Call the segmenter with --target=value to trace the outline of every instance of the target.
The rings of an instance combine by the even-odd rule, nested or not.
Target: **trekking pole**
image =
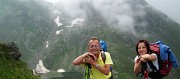
[[[91,65],[88,63],[86,63],[86,67],[85,76],[86,79],[90,79],[90,70],[91,72],[90,68],[91,70]]]
[[[147,66],[147,62],[141,62],[142,68],[143,71],[141,72],[144,72],[143,76],[145,77],[142,79],[148,79],[148,75]]]
[[[148,79],[148,73],[146,68],[144,71],[144,79]]]
[[[86,64],[85,75],[85,79],[88,79],[88,66]]]

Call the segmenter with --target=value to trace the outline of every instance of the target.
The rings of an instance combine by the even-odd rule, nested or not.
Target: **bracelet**
[[[99,64],[96,64],[95,67],[98,68],[99,66]]]

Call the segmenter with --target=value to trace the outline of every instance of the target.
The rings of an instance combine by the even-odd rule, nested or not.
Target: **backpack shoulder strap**
[[[104,51],[101,51],[101,56],[104,63],[105,64],[106,59],[106,55]],[[108,79],[113,79],[113,77],[112,66],[110,66],[111,77]]]
[[[158,70],[155,66],[152,61],[148,61],[148,63],[150,67],[152,70],[152,72],[157,72]],[[158,61],[158,66],[160,63],[159,62],[160,58],[158,54],[157,53],[153,53],[156,54]],[[152,54],[152,53],[151,52],[151,54]]]
[[[104,63],[105,63],[106,59],[106,56],[104,51],[101,51],[101,56]]]
[[[157,69],[152,62],[153,61],[148,61],[148,63],[150,67],[153,71],[151,72],[157,72]]]

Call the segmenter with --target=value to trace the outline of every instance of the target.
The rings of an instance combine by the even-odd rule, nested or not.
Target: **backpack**
[[[105,41],[101,40],[100,39],[101,51],[101,56],[104,63],[105,63],[106,59],[106,55],[105,52],[107,52],[107,46]],[[112,66],[110,66],[111,77],[108,79],[113,79],[113,77]]]
[[[106,55],[104,51],[101,51],[101,56],[104,63],[105,63],[106,59]],[[110,66],[111,77],[108,79],[113,79],[113,77],[112,66]],[[106,53],[107,53],[107,52],[106,51]]]
[[[150,48],[151,52],[156,54],[158,58],[159,69],[158,71],[154,65],[153,65],[152,61],[149,61],[148,63],[151,69],[152,69],[152,73],[158,72],[159,76],[162,77],[168,76],[169,72],[171,71],[172,67],[174,68],[179,67],[179,65],[177,61],[175,55],[174,57],[174,53],[170,50],[169,46],[168,46],[164,44],[163,43],[162,41],[158,41],[154,43],[152,43],[150,44]],[[151,77],[151,74],[148,75]]]
[[[101,51],[107,52],[107,46],[105,41],[101,40],[100,39]]]

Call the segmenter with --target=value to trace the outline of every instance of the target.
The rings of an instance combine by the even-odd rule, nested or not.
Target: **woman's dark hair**
[[[150,45],[148,41],[146,40],[139,40],[136,45],[136,52],[139,57],[138,48],[139,43],[144,43],[147,49],[148,54],[150,51],[151,53],[150,46]]]

